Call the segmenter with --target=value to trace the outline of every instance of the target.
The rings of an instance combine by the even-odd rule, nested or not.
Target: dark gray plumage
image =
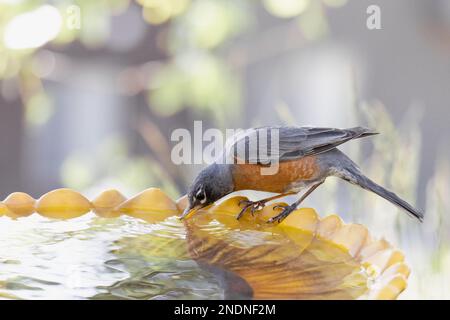
[[[282,126],[276,127],[262,127],[249,129],[235,136],[232,147],[227,150],[234,156],[250,163],[263,163],[268,160],[275,161],[285,161],[297,159],[305,156],[319,154],[331,150],[344,143],[350,140],[378,134],[378,133],[370,129],[362,127],[358,127],[347,129],[304,127]],[[270,155],[270,159],[261,159],[258,153],[262,141],[267,136],[267,143],[265,143],[267,150],[267,154]],[[277,149],[272,150],[272,139],[275,131],[278,135],[278,140]],[[250,141],[258,142],[251,145]]]

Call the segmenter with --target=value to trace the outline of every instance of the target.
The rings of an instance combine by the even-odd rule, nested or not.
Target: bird
[[[291,213],[315,190],[329,177],[337,177],[374,193],[402,209],[411,216],[423,222],[424,214],[392,192],[379,185],[363,174],[358,166],[337,147],[351,140],[375,135],[379,133],[366,127],[357,127],[345,129],[316,127],[288,126],[268,126],[264,127],[252,128],[237,133],[227,141],[226,146],[216,160],[200,171],[188,189],[187,195],[188,205],[180,217],[182,219],[236,191],[249,190],[271,192],[277,195],[255,201],[245,200],[240,203],[242,209],[235,218],[240,219],[246,211],[250,211],[252,215],[263,209],[268,202],[290,195],[294,195],[306,190],[300,198],[291,204],[284,204],[273,207],[282,211],[267,221],[269,223],[279,223]],[[264,169],[268,170],[271,164],[277,169],[269,174],[263,173]],[[264,144],[263,137],[263,132],[268,137]],[[260,152],[263,146],[266,153]]]

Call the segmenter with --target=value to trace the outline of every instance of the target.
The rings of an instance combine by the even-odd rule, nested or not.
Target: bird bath
[[[247,214],[238,222],[235,218],[242,197],[230,198],[217,205],[206,208],[186,220],[180,221],[177,217],[185,206],[184,200],[175,203],[159,189],[151,188],[128,200],[116,190],[107,191],[91,201],[74,191],[63,189],[53,191],[36,200],[23,193],[14,193],[0,204],[0,232],[0,298],[24,299],[395,299],[405,289],[409,272],[402,253],[391,246],[387,241],[373,239],[365,227],[357,224],[345,224],[336,214],[320,218],[313,209],[298,209],[279,224],[267,224],[267,220],[275,214],[271,204],[254,216]]]

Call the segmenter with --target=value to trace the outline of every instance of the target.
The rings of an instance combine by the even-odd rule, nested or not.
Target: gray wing
[[[227,153],[239,161],[249,163],[259,163],[263,164],[277,161],[282,162],[296,159],[325,152],[335,148],[340,145],[350,140],[376,134],[373,130],[361,127],[347,129],[304,127],[268,127],[252,128],[237,134],[232,139],[234,140],[227,142],[228,146]]]

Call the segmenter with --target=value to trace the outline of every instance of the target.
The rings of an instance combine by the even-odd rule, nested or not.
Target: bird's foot
[[[293,205],[277,205],[273,207],[273,210],[279,209],[281,208],[282,209],[281,213],[271,218],[266,222],[268,223],[272,223],[277,222],[279,223],[283,220],[291,213],[296,210],[297,206],[296,204],[291,204]]]
[[[250,208],[250,212],[252,215],[253,216],[257,210],[258,211],[259,211],[263,209],[266,203],[267,202],[262,200],[258,201],[243,200],[239,202],[239,206],[243,205],[243,207],[239,214],[238,214],[236,218],[238,221],[249,208]]]

